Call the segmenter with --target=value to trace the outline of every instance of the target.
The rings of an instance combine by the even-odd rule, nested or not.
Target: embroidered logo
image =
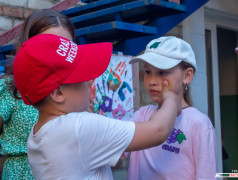
[[[184,140],[186,140],[186,138],[183,132],[179,129],[178,130],[174,128],[173,132],[171,134],[166,141],[168,144],[175,143],[177,140],[180,145],[183,141]],[[174,147],[170,145],[164,144],[162,145],[162,149],[179,154],[180,150],[180,148]]]
[[[180,148],[175,148],[177,147],[170,146],[166,144],[163,144],[162,147],[162,149],[172,152],[174,152],[178,154],[179,154],[180,150]]]
[[[171,143],[175,143],[177,140],[180,145],[183,141],[184,140],[186,140],[186,138],[183,132],[179,129],[178,130],[174,128],[173,132],[171,134],[166,141],[166,142],[170,144]]]
[[[161,42],[157,42],[153,43],[150,47],[150,49],[154,48],[155,50]]]
[[[77,44],[73,43],[75,42],[68,41],[64,39],[60,38],[61,42],[61,43],[58,48],[56,52],[61,56],[65,56],[66,58],[65,60],[71,63],[73,63],[75,58],[77,54],[77,50],[78,50]]]

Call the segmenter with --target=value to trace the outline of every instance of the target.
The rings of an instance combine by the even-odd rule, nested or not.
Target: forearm
[[[163,104],[161,108],[147,121],[143,122],[139,122],[134,125],[136,125],[135,134],[131,143],[128,147],[126,151],[132,151],[149,148],[155,146],[159,145],[164,142],[171,132],[172,132],[178,109],[176,102],[172,99],[167,99]]]
[[[175,120],[177,116],[178,112],[178,106],[174,100],[172,99],[167,99],[163,104],[161,107],[161,108],[148,120],[153,122],[157,128],[161,129],[160,132],[163,133],[159,136],[161,137],[163,142],[164,142],[172,131],[174,127]]]

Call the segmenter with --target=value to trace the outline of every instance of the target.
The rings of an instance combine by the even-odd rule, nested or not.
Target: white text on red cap
[[[73,43],[75,42],[64,40],[66,39],[61,39],[60,37],[61,43],[58,48],[56,52],[60,55],[62,56],[66,56],[68,53],[68,55],[65,60],[71,63],[73,63],[75,56],[76,58],[78,48],[77,45],[78,44]],[[71,45],[70,49],[69,50],[70,43]]]

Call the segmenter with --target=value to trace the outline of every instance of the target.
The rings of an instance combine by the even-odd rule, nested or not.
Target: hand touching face
[[[144,85],[147,92],[150,96],[152,100],[160,105],[162,105],[161,104],[163,100],[162,95],[163,85],[162,87],[163,81],[167,81],[168,83],[168,89],[172,91],[176,94],[181,98],[182,98],[183,94],[183,81],[185,76],[183,71],[177,66],[173,68],[166,70],[159,69],[147,63],[145,63],[144,68]]]

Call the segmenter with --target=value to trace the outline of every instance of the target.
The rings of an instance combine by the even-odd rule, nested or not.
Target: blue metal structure
[[[79,44],[107,41],[113,42],[114,46],[114,51],[119,51],[129,55],[136,55],[143,50],[148,42],[152,39],[162,36],[195,11],[209,0],[184,0],[179,4],[165,0],[82,0],[87,4],[83,6],[71,8],[62,12],[69,17],[75,26],[76,36],[75,42]],[[6,55],[10,54],[14,47],[13,45],[8,45],[0,47],[0,61],[6,59]]]
[[[70,18],[75,26],[76,32],[76,43],[83,43],[79,41],[83,38],[85,42],[89,43],[103,41],[114,41],[125,40],[131,38],[139,37],[147,35],[151,35],[151,30],[153,31],[152,35],[156,35],[156,27],[152,26],[146,26],[143,24],[138,24],[138,22],[145,21],[151,21],[156,18],[185,12],[187,8],[183,5],[179,5],[175,3],[171,3],[167,1],[155,0],[150,0],[124,1],[125,3],[121,4],[123,1],[115,1],[103,0],[105,8],[94,11],[91,10],[98,6],[96,5],[92,5],[88,8],[88,12],[84,14],[75,16]],[[66,10],[68,16],[70,10]],[[98,4],[101,1],[97,1]],[[109,30],[109,25],[110,27],[110,33]],[[112,5],[109,7],[107,6]]]
[[[11,45],[7,45],[0,47],[0,60],[5,60],[6,58],[6,54],[11,54],[14,49],[14,45],[10,44]]]
[[[114,50],[123,52],[125,54],[132,55],[134,56],[143,51],[150,40],[163,36],[165,34],[178,24],[202,6],[207,2],[210,0],[183,0],[182,2],[186,7],[186,12],[173,15],[157,18],[153,21],[148,24],[151,26],[153,26],[157,28],[157,32],[159,32],[155,35],[142,37],[133,39],[129,39],[123,42],[120,42],[116,47],[115,45]]]

